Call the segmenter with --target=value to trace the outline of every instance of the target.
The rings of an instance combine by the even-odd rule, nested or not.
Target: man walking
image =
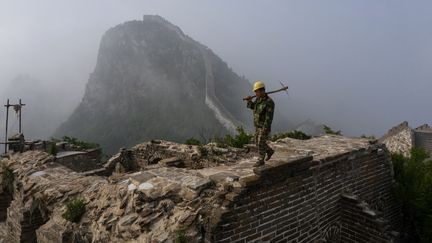
[[[256,81],[253,86],[253,90],[256,95],[255,101],[252,101],[252,97],[250,96],[246,98],[247,102],[247,107],[253,110],[254,118],[254,125],[256,130],[255,135],[255,142],[258,149],[259,154],[259,158],[254,167],[258,167],[264,165],[264,159],[269,160],[275,151],[269,147],[267,143],[268,136],[271,130],[271,126],[273,118],[275,104],[265,91],[265,84],[261,81]]]

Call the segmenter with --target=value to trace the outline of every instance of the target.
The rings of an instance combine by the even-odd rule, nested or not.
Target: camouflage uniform
[[[273,150],[268,146],[266,142],[269,134],[271,130],[271,126],[273,118],[274,110],[275,105],[273,101],[270,97],[266,95],[266,96],[262,98],[258,98],[254,101],[248,101],[247,107],[253,110],[254,116],[254,125],[256,129],[255,138],[255,142],[258,148],[259,156],[259,161],[264,161],[265,155],[273,154]]]

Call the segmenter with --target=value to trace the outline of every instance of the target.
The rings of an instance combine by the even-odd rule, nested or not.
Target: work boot
[[[265,164],[264,160],[262,159],[258,160],[253,166],[254,167],[259,167]]]
[[[267,152],[267,154],[266,161],[270,160],[270,159],[274,153],[274,150],[272,149],[271,148],[269,152]]]

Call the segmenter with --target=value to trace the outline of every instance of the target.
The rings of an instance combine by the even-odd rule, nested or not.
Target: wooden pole
[[[19,101],[19,108],[20,106],[19,113],[19,134],[21,134],[22,130],[22,124],[21,126],[22,122],[21,124],[22,120],[22,114],[21,116],[22,112],[22,103],[20,98]]]
[[[16,106],[20,107],[18,108],[19,116],[19,132],[21,135],[22,131],[22,107],[26,105],[24,104],[23,104],[21,99],[19,100],[19,104],[11,104],[9,99],[8,98],[7,103],[5,106],[7,110],[6,111],[6,122],[5,131],[5,143],[4,141],[5,147],[5,153],[7,153],[8,135],[8,126],[9,112],[9,108],[12,106],[16,107]]]
[[[9,100],[9,98],[7,101],[6,110],[7,108],[6,115],[6,119],[5,134],[5,153],[7,153],[7,149],[8,135],[8,126],[9,110],[10,105]]]
[[[276,93],[281,91],[285,91],[288,90],[288,87],[284,87],[280,89],[274,91],[266,92],[266,94],[271,94]],[[255,95],[252,96],[243,98],[243,100],[248,100],[250,98],[254,98],[257,96]]]

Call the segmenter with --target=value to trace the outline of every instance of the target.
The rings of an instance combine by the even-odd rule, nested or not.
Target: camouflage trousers
[[[264,160],[267,153],[274,151],[268,146],[267,142],[269,134],[265,129],[261,128],[256,128],[255,137],[254,136],[256,147],[257,145],[259,156],[259,160]]]

